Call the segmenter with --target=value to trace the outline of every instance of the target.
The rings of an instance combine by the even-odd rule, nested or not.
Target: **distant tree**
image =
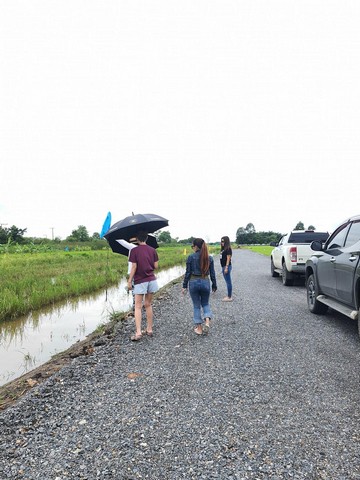
[[[299,221],[301,222],[298,222],[294,229],[295,230],[304,230],[304,226],[303,222]]]
[[[28,228],[22,229],[20,229],[14,225],[9,228],[0,228],[0,243],[6,243],[9,241],[16,243],[23,243],[24,241],[24,235],[27,229]]]
[[[196,237],[191,236],[193,237],[190,237],[186,239],[182,239],[178,241],[178,243],[185,244],[192,244],[192,243],[195,238]]]
[[[77,229],[73,230],[71,234],[66,240],[71,241],[85,242],[90,240],[90,237],[86,227],[82,225],[79,225]]]
[[[169,231],[161,231],[157,237],[157,240],[162,243],[171,243],[172,241],[171,235]]]
[[[253,223],[248,223],[245,228],[246,236],[246,242],[249,244],[259,243],[258,242],[256,238],[257,234]]]
[[[237,229],[236,236],[236,243],[239,244],[246,244],[247,233],[245,228],[244,227],[240,227]]]
[[[96,240],[100,239],[100,234],[98,232],[94,232],[91,238],[94,240]]]
[[[243,235],[247,233],[246,229],[243,227],[239,227],[236,233],[236,236],[241,235]]]
[[[252,244],[269,244],[272,242],[277,242],[282,235],[281,233],[271,231],[265,232],[266,231],[256,232],[253,224],[248,224],[245,228],[243,227],[238,228],[236,235],[236,243],[240,245],[243,244],[251,245]]]
[[[309,225],[307,229],[310,230],[316,230],[316,228],[312,225],[310,225],[310,227]]]
[[[245,228],[245,231],[248,233],[255,233],[256,230],[255,229],[254,225],[252,223],[248,223]]]
[[[0,228],[0,244],[4,244],[7,243],[7,234],[5,229],[1,227]]]

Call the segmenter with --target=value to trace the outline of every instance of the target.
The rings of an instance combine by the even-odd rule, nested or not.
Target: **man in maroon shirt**
[[[132,341],[139,341],[142,337],[141,325],[142,315],[142,309],[143,297],[146,312],[147,324],[145,332],[148,336],[153,336],[153,321],[152,298],[154,293],[158,290],[158,286],[154,270],[158,268],[158,256],[155,249],[146,244],[147,236],[146,232],[141,231],[136,234],[138,246],[130,251],[129,261],[133,264],[131,270],[128,280],[128,288],[132,291],[132,281],[134,278],[135,312],[135,322],[136,332],[131,338]]]

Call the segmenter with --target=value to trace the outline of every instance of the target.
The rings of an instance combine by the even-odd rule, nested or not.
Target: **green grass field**
[[[255,252],[263,255],[270,256],[272,251],[274,248],[273,246],[263,245],[265,246],[260,245],[258,246],[244,246],[240,248],[245,248]]]

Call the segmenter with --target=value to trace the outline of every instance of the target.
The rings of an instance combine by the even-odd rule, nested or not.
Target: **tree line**
[[[14,225],[9,228],[0,227],[0,244],[6,244],[10,243],[25,244],[31,242],[39,243],[40,242],[47,242],[51,241],[47,238],[35,237],[25,237],[25,234],[28,228],[19,228]],[[86,227],[80,224],[77,228],[72,231],[70,235],[66,237],[65,242],[86,242],[100,239],[100,235],[97,231],[90,235]],[[61,238],[57,237],[52,240],[60,244]]]
[[[71,234],[62,240],[58,237],[51,240],[47,238],[35,237],[25,237],[25,234],[28,228],[19,228],[14,225],[9,228],[0,227],[0,244],[6,244],[10,243],[25,244],[31,242],[39,243],[40,242],[50,242],[52,241],[56,243],[65,242],[88,242],[100,240],[100,235],[97,231],[90,235],[87,228],[83,225],[79,225],[76,229],[72,230]],[[159,243],[169,244],[172,243],[191,243],[195,237],[190,237],[186,239],[180,240],[177,238],[172,238],[169,231],[160,231],[154,233]]]
[[[235,241],[238,245],[247,244],[268,244],[279,241],[283,234],[279,232],[269,231],[263,231],[257,232],[253,224],[249,223],[245,226],[237,229]],[[49,242],[50,240],[46,238],[42,238],[24,237],[28,228],[19,228],[14,225],[9,228],[0,227],[0,244],[6,244],[13,243],[24,244],[32,242],[36,243],[43,242]],[[96,242],[100,240],[100,235],[97,231],[90,235],[87,229],[84,225],[80,225],[74,229],[68,237],[63,241],[58,237],[52,240],[54,243],[69,242]],[[158,231],[155,235],[159,243],[166,244],[178,243],[185,244],[191,244],[195,237],[191,237],[184,239],[172,238],[169,231]],[[294,230],[304,230],[304,224],[300,220],[294,228]],[[315,230],[315,226],[311,225],[306,230]]]
[[[254,225],[252,223],[248,223],[245,227],[241,227],[237,229],[236,236],[236,240],[235,240],[238,245],[265,244],[269,244],[277,243],[284,234],[279,232],[269,231],[264,231],[256,232]],[[294,230],[305,230],[303,222],[299,221],[293,229]],[[309,225],[307,230],[315,230],[315,227],[313,225]]]

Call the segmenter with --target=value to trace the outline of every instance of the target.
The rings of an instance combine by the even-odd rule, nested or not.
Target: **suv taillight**
[[[297,262],[297,247],[291,247],[290,250],[290,261],[293,262]]]

